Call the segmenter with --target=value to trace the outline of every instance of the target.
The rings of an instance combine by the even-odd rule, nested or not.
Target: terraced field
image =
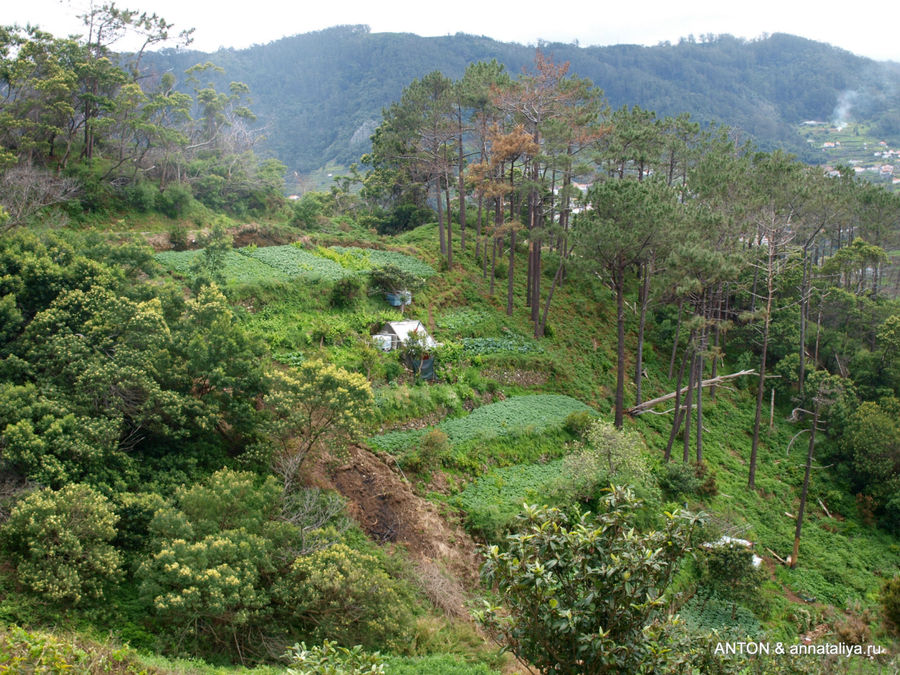
[[[436,273],[431,266],[412,256],[398,252],[352,247],[334,247],[311,250],[294,245],[265,247],[246,247],[228,251],[225,257],[224,277],[229,285],[249,285],[266,281],[302,280],[312,283],[322,281],[331,282],[385,265],[391,264],[418,276],[427,277]],[[193,277],[192,267],[195,260],[204,253],[201,249],[188,251],[167,251],[156,254],[157,261],[172,272],[184,278]]]
[[[443,431],[452,445],[459,445],[477,440],[484,441],[506,436],[527,433],[542,433],[549,430],[561,428],[570,413],[580,411],[591,411],[589,406],[569,396],[552,394],[534,394],[514,397],[478,408],[465,417],[447,419],[433,427]],[[370,446],[384,451],[398,452],[410,447],[432,428],[390,432],[367,439]]]

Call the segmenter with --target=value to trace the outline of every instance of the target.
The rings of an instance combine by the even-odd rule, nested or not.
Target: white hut
[[[421,321],[415,320],[405,320],[403,321],[388,322],[373,338],[383,351],[390,351],[400,348],[408,339],[411,333],[416,333],[420,335],[424,335],[425,344],[429,349],[438,345],[427,332]]]

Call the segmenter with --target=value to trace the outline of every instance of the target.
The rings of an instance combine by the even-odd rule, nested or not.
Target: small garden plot
[[[437,318],[437,326],[447,333],[455,335],[467,335],[471,336],[482,334],[487,331],[478,330],[494,318],[495,314],[483,309],[460,308],[445,313]]]
[[[222,273],[228,284],[242,285],[274,280],[288,280],[290,276],[262,262],[232,250],[225,253]],[[191,268],[196,258],[203,255],[203,250],[193,250],[191,251],[171,251],[158,253],[155,257],[158,262],[171,271],[183,277],[189,277],[193,276]]]
[[[464,490],[452,498],[451,502],[466,512],[466,521],[469,527],[488,539],[496,538],[514,519],[521,511],[523,502],[530,503],[547,504],[547,496],[552,493],[554,484],[562,477],[565,470],[563,458],[542,464],[525,464],[493,469],[469,484]]]
[[[479,337],[463,338],[461,342],[464,354],[471,356],[499,353],[514,353],[518,354],[537,353],[543,353],[544,349],[535,340],[514,334],[501,337]]]
[[[525,433],[538,433],[562,427],[569,414],[578,411],[591,411],[590,407],[575,399],[564,395],[539,394],[514,397],[478,408],[465,417],[448,419],[435,426],[446,434],[451,445],[459,445],[476,440],[487,440],[509,435],[519,435]],[[383,451],[398,453],[408,448],[418,441],[430,428],[404,431],[390,432],[368,439],[369,446]]]
[[[387,265],[394,265],[406,273],[425,278],[432,276],[437,273],[433,267],[415,257],[397,252],[355,247],[345,247],[335,246],[330,248],[341,254],[348,254],[369,263],[364,269],[370,269]]]
[[[285,245],[257,248],[249,247],[239,250],[244,256],[259,261],[290,278],[302,278],[310,280],[317,280],[336,281],[354,274],[354,271],[342,267],[339,263],[293,245]]]

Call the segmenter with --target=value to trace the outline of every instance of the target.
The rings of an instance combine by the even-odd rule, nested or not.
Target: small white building
[[[429,349],[438,346],[434,340],[428,333],[421,321],[415,320],[405,320],[403,321],[388,322],[373,338],[383,351],[390,351],[400,348],[409,338],[410,334],[415,333],[420,335],[424,335],[425,344]]]

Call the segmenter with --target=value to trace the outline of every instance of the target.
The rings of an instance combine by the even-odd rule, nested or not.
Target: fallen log
[[[627,410],[627,413],[631,415],[639,415],[644,413],[656,405],[665,401],[675,398],[678,392],[672,392],[665,395],[642,403]],[[720,376],[703,381],[701,386],[706,387],[717,385],[725,381],[745,375],[756,375],[757,373],[753,370],[745,370],[739,372]],[[686,394],[688,387],[684,387],[681,391],[682,395]]]
[[[766,550],[774,557],[780,562],[785,565],[788,564],[786,560],[782,558],[770,548],[766,547]]]

